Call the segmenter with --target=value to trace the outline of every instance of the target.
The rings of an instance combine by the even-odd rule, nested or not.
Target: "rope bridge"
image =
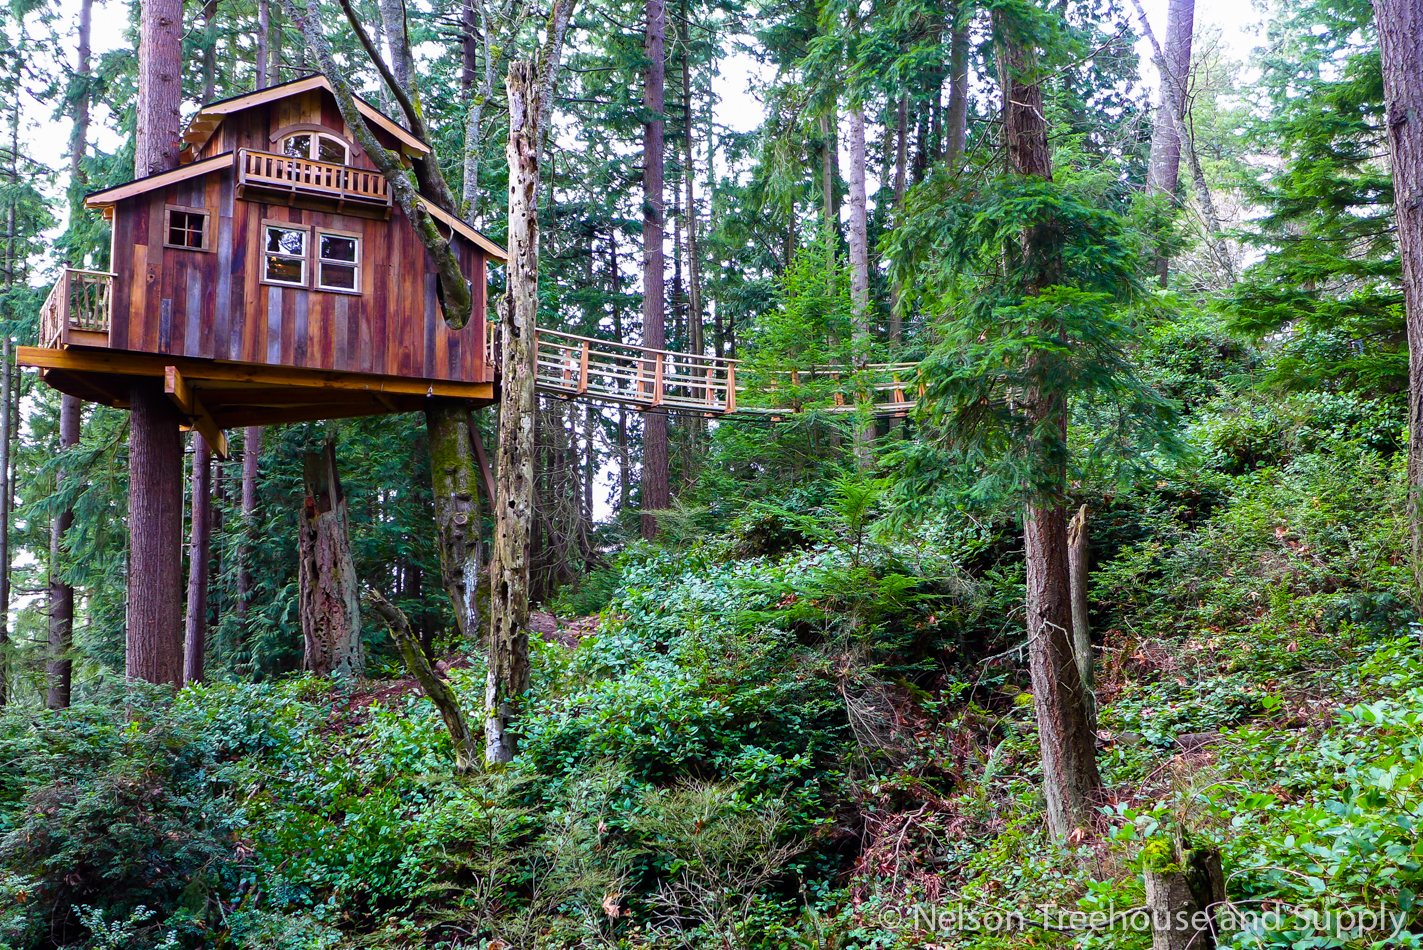
[[[540,328],[537,332],[537,387],[541,392],[564,398],[583,398],[631,406],[640,409],[698,413],[713,417],[779,417],[811,410],[832,413],[855,413],[868,402],[874,415],[900,417],[912,411],[923,389],[918,380],[918,362],[868,364],[860,367],[816,366],[756,374],[754,387],[738,379],[738,360],[636,346]]]

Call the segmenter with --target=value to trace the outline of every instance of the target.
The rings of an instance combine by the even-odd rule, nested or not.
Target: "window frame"
[[[337,134],[319,129],[298,128],[282,132],[277,139],[278,154],[288,158],[294,158],[331,165],[335,164],[350,168],[353,149],[352,144]],[[344,152],[345,160],[339,163],[333,162],[311,155],[312,150],[320,155],[320,142],[323,137],[338,145]],[[310,142],[306,155],[292,155],[286,151],[286,144],[289,139],[301,135],[309,136]]]
[[[212,245],[212,212],[205,208],[168,204],[164,204],[162,246],[166,248],[210,253],[215,250]],[[201,232],[202,247],[171,243],[172,215],[175,211],[180,213],[201,215],[203,220]]]
[[[315,226],[311,248],[313,266],[312,287],[319,292],[362,296],[363,260],[363,233],[326,227]],[[354,262],[323,259],[321,255],[321,239],[323,235],[352,239],[355,243],[356,253]],[[325,287],[321,282],[321,267],[323,263],[354,267],[354,288]]]
[[[264,219],[261,224],[260,239],[260,252],[262,259],[262,270],[259,283],[272,286],[295,289],[310,290],[312,280],[312,226],[303,224],[295,224],[278,220]],[[304,253],[300,256],[270,251],[267,246],[270,228],[304,233]],[[298,260],[302,262],[302,279],[300,283],[277,280],[268,277],[268,261],[274,257],[284,260]]]

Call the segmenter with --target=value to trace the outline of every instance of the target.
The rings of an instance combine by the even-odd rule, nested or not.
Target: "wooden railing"
[[[542,391],[557,395],[591,398],[641,407],[720,415],[736,412],[736,361],[610,342],[541,328],[537,332],[537,387]]]
[[[323,196],[343,201],[348,200],[390,206],[392,201],[388,182],[381,172],[243,148],[237,151],[237,183],[240,188],[256,187]]]
[[[109,273],[64,268],[40,312],[40,346],[50,348],[57,348],[68,344],[71,330],[107,336],[110,329],[113,274]],[[95,336],[84,342],[100,342]]]
[[[748,386],[755,390],[754,399],[746,399],[742,411],[748,413],[779,415],[813,410],[834,413],[853,413],[866,405],[875,415],[903,415],[913,410],[923,390],[918,378],[919,365],[916,361],[855,366],[830,365],[761,372],[748,379]]]

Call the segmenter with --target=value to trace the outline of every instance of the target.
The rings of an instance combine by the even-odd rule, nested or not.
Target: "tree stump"
[[[356,676],[364,674],[364,656],[360,636],[359,591],[350,547],[347,505],[336,470],[333,440],[327,439],[320,453],[308,453],[305,460],[306,495],[299,530],[299,612],[305,644],[304,667],[317,675]]]
[[[1226,899],[1220,851],[1213,849],[1184,847],[1175,841],[1158,840],[1148,845],[1145,854],[1145,882],[1146,902],[1151,918],[1153,950],[1212,950],[1216,944],[1214,932],[1215,920],[1214,908]]]

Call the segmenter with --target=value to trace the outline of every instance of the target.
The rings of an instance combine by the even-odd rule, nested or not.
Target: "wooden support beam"
[[[196,429],[204,438],[215,455],[220,459],[226,461],[229,457],[229,446],[225,433],[216,423],[176,367],[168,366],[165,370],[165,391],[180,410],[191,422],[190,428]]]
[[[243,383],[274,388],[306,388],[426,396],[430,395],[486,401],[494,400],[494,385],[490,383],[472,383],[270,365],[133,353],[120,351],[59,350],[34,347],[17,347],[17,357],[19,364],[47,369],[59,369],[74,373],[95,373],[125,376],[166,376],[167,366],[174,366],[194,385],[203,380]]]

